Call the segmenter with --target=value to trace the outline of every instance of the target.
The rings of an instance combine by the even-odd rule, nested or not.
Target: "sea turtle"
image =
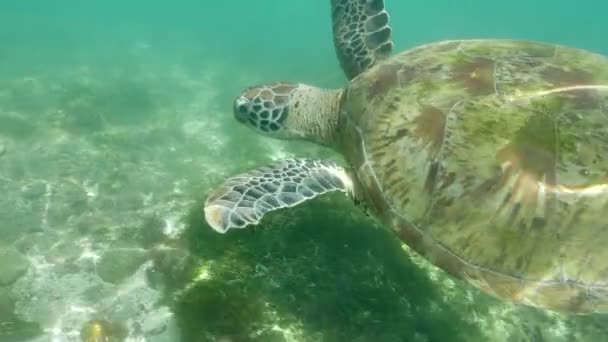
[[[382,0],[331,0],[333,35],[338,60],[350,83],[343,89],[322,89],[298,83],[271,83],[250,87],[234,100],[235,119],[267,136],[282,139],[304,139],[328,146],[342,154],[348,165],[343,168],[333,161],[302,158],[287,159],[231,177],[208,195],[204,208],[207,223],[218,232],[257,224],[268,211],[292,206],[330,191],[343,191],[366,205],[370,213],[419,254],[449,273],[499,298],[558,311],[592,313],[608,311],[608,219],[605,215],[608,210],[608,58],[588,51],[536,41],[500,39],[451,40],[431,43],[394,55],[389,18]]]

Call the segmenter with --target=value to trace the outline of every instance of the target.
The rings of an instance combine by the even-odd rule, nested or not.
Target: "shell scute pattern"
[[[350,135],[363,141],[358,145],[364,152],[346,148],[348,155],[374,200],[383,215],[394,222],[393,227],[416,250],[445,269],[499,296],[559,309],[591,311],[608,306],[608,265],[600,260],[608,260],[608,225],[601,220],[608,206],[608,60],[598,55],[575,49],[530,42],[476,40],[447,42],[420,47],[396,56],[374,67],[353,81],[347,93],[346,113],[355,132]]]

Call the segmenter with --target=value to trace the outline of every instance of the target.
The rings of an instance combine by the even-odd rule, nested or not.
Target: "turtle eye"
[[[240,96],[242,97],[237,98],[234,103],[233,106],[233,110],[235,115],[237,119],[242,121],[246,119],[248,114],[249,114],[249,102],[246,97]]]

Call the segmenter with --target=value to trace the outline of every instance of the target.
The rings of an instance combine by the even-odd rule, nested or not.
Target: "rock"
[[[160,307],[151,312],[147,315],[142,323],[141,329],[147,341],[152,342],[165,342],[178,341],[180,337],[179,330],[175,317],[167,307]]]
[[[43,335],[44,331],[38,323],[23,321],[16,317],[15,317],[10,320],[1,322],[0,329],[0,341],[7,341],[5,342],[13,341],[15,342],[20,341],[47,341]]]
[[[12,248],[5,249],[0,249],[0,286],[7,286],[12,284],[25,274],[29,266],[29,261],[26,257],[21,254],[16,250]]]
[[[8,321],[14,317],[15,302],[8,289],[4,288],[0,288],[0,322]]]
[[[15,299],[7,288],[0,288],[0,341],[32,341],[31,338],[42,335],[42,330],[38,323],[22,321],[15,313]]]
[[[150,248],[160,243],[167,238],[163,231],[166,223],[159,217],[155,216],[147,216],[141,226],[139,227],[138,238],[139,241],[144,248]]]
[[[147,254],[144,249],[135,249],[125,248],[123,249],[112,249],[105,252],[101,258],[97,266],[97,274],[106,282],[114,284],[120,284],[125,279],[130,276],[145,262]]]
[[[188,251],[176,248],[170,248],[159,247],[152,249],[150,254],[153,262],[156,279],[152,279],[148,273],[148,280],[156,280],[154,286],[158,286],[161,283],[170,289],[176,289],[181,288],[186,284],[192,280],[198,266],[197,259],[192,256]]]
[[[0,134],[12,138],[21,139],[29,137],[36,132],[36,127],[32,124],[23,116],[19,114],[14,112],[8,113],[4,113],[0,114]]]
[[[42,181],[37,181],[32,183],[25,186],[23,190],[22,194],[25,199],[32,200],[38,200],[40,199],[46,194],[47,190],[47,183]]]

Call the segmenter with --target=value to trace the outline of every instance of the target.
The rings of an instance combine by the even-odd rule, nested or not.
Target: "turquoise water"
[[[267,140],[236,123],[231,112],[233,98],[247,85],[274,80],[298,81],[326,87],[340,87],[346,83],[332,49],[329,1],[134,1],[3,1],[0,8],[0,193],[0,301],[0,341],[79,341],[101,332],[115,341],[608,341],[608,318],[567,316],[503,303],[452,280],[400,246],[390,234],[379,229],[342,196],[328,196],[270,217],[260,229],[217,235],[202,220],[201,203],[210,189],[228,175],[287,156],[336,157],[331,151],[304,143]],[[608,3],[592,0],[576,2],[554,1],[432,1],[407,6],[403,0],[387,0],[397,51],[440,39],[491,37],[543,40],[607,54]]]
[[[204,63],[210,59],[220,59],[233,65],[263,71],[266,78],[279,77],[321,83],[341,82],[331,43],[328,7],[325,1],[306,3],[291,3],[275,0],[252,2],[228,0],[211,5],[203,5],[195,1],[182,1],[172,4],[156,1],[132,1],[128,3],[109,1],[80,2],[76,1],[64,1],[60,5],[40,0],[24,2],[8,1],[3,2],[2,58],[11,64],[3,63],[3,67],[11,70],[18,66],[28,69],[47,66],[51,63],[71,63],[81,61],[116,62],[118,57],[126,58],[125,53],[136,41],[144,41],[156,48],[146,57],[156,59],[170,59],[189,58],[185,63]],[[409,6],[395,1],[386,5],[392,16],[392,24],[397,50],[436,40],[475,37],[502,37],[535,39],[570,45],[606,53],[604,14],[608,8],[608,4],[590,0],[575,3],[544,0],[529,2],[521,0],[505,2],[498,4],[482,1],[462,1],[457,5],[445,0]],[[334,74],[334,79],[320,80],[309,75]]]

